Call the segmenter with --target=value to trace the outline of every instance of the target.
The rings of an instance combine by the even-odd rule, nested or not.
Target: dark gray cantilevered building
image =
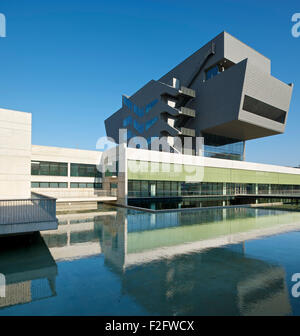
[[[114,138],[118,143],[119,129],[124,128],[128,129],[128,140],[134,136],[144,136],[150,145],[152,138],[167,136],[171,148],[176,146],[173,141],[174,137],[204,137],[204,150],[205,156],[227,159],[244,160],[244,141],[284,133],[289,108],[293,85],[284,83],[271,75],[271,61],[266,57],[224,31],[220,34],[158,80],[152,80],[131,96],[123,96],[121,108],[105,121],[107,136]]]

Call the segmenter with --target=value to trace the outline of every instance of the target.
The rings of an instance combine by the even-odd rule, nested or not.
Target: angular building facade
[[[152,80],[130,97],[123,95],[122,100],[122,107],[105,121],[107,135],[119,143],[119,129],[127,128],[127,141],[134,137],[139,136],[146,138],[149,146],[157,138],[166,137],[171,151],[182,154],[182,150],[177,139],[189,139],[190,146],[193,154],[197,154],[195,137],[204,137],[204,155],[208,157],[237,160],[243,161],[245,157],[245,141],[283,133],[285,128],[292,93],[293,85],[284,83],[271,75],[271,61],[261,54],[226,32],[220,34],[158,80]]]

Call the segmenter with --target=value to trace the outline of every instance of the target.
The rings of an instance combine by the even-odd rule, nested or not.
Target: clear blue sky
[[[166,0],[111,1],[91,0],[0,0],[0,12],[7,16],[7,38],[0,38],[0,107],[32,112],[33,118],[33,144],[90,149],[94,149],[98,138],[105,135],[104,119],[121,107],[121,93],[130,95],[151,79],[157,79],[223,30],[227,31],[270,58],[272,62],[272,74],[287,83],[294,82],[295,86],[285,134],[247,142],[246,161],[291,165],[300,165],[300,65],[300,38],[293,38],[291,34],[291,15],[300,11],[300,1],[267,0],[263,1],[247,0],[200,1]]]

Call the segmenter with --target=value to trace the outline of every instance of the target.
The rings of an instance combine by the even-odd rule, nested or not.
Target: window
[[[139,124],[135,119],[134,122],[134,128],[141,134],[143,134],[144,130],[144,126],[143,124]]]
[[[262,101],[256,99],[252,97],[245,95],[244,100],[243,106],[243,110],[268,119],[271,120],[284,124],[285,123],[286,113],[285,111],[268,104]]]
[[[134,133],[129,130],[127,130],[127,140],[128,140],[135,136],[136,135],[132,134]]]
[[[123,96],[122,97],[122,102],[124,106],[126,106],[131,110],[132,110],[133,104],[127,97]]]
[[[73,188],[89,188],[102,189],[102,183],[83,183],[71,182],[70,187]]]
[[[126,117],[123,121],[123,127],[127,127],[127,126],[132,124],[132,118],[133,117],[130,116]]]
[[[229,138],[210,134],[203,134],[204,138],[204,156],[208,157],[225,159],[243,161],[244,159],[244,142]]]
[[[148,189],[148,181],[141,181],[141,195],[145,197],[149,196]]]
[[[31,182],[31,187],[34,188],[68,188],[68,186],[67,182]]]
[[[126,106],[130,111],[134,112],[137,116],[142,117],[146,114],[150,112],[151,109],[157,104],[158,100],[159,99],[156,99],[151,102],[144,107],[140,107],[132,102],[131,103],[130,99],[124,96],[122,96],[122,100],[123,106]]]
[[[50,188],[58,188],[58,183],[56,182],[51,182],[50,184]]]
[[[31,173],[32,175],[53,176],[67,176],[68,174],[68,164],[66,163],[53,162],[37,161],[32,161],[31,164]]]
[[[145,113],[145,112],[144,108],[141,108],[134,104],[133,107],[134,113],[140,117],[143,117]]]
[[[40,188],[49,188],[49,183],[47,182],[40,182]]]
[[[80,177],[102,177],[102,176],[101,172],[98,171],[96,165],[82,164],[71,163],[71,176]]]
[[[218,65],[215,65],[215,66],[207,70],[206,70],[205,74],[206,76],[206,80],[208,80],[219,74],[219,69]]]
[[[150,128],[158,121],[158,117],[156,117],[146,122],[146,124],[145,129],[148,130]]]
[[[147,113],[157,104],[158,100],[159,99],[155,99],[155,100],[148,104],[145,108],[145,112]]]

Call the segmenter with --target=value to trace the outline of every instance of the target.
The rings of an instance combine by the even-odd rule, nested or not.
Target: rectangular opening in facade
[[[243,110],[266,118],[283,124],[285,123],[286,113],[286,112],[280,109],[268,104],[249,96],[245,95],[244,97]]]

